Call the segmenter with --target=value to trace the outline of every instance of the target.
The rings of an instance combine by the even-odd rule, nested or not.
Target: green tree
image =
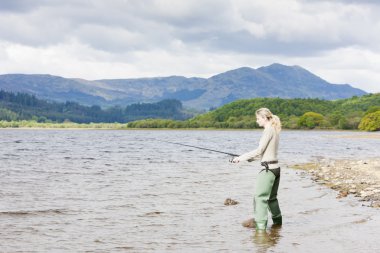
[[[306,127],[311,129],[321,125],[324,119],[323,115],[318,113],[312,112],[306,112],[299,118],[298,122],[298,126],[302,127]]]
[[[338,126],[339,122],[343,117],[344,119],[343,113],[340,111],[336,111],[334,112],[329,115],[328,116],[328,120],[332,126]]]
[[[375,111],[377,112],[370,113],[363,117],[360,123],[358,128],[361,130],[372,131],[379,131],[380,129],[380,111]]]
[[[338,128],[341,129],[350,129],[350,126],[348,121],[345,117],[341,117],[338,122]]]
[[[4,108],[0,108],[0,120],[13,121],[18,119],[18,117],[17,113],[14,112],[10,110]]]
[[[380,106],[370,106],[366,112],[365,113],[366,115],[370,113],[377,112],[375,111],[380,111]]]

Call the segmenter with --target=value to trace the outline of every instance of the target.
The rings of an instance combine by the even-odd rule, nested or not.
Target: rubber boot
[[[282,216],[276,218],[272,218],[273,222],[273,224],[278,225],[282,225]]]
[[[267,222],[256,222],[256,231],[262,230],[265,231],[267,226]]]
[[[270,211],[272,215],[273,224],[277,226],[281,226],[282,224],[282,217],[281,212],[278,201],[277,196],[278,189],[280,180],[280,169],[278,169],[278,172],[272,187],[272,189],[269,200],[268,201],[268,206]]]

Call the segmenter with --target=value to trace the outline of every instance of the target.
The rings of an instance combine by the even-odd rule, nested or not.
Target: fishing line
[[[236,154],[235,154],[227,152],[217,150],[201,147],[196,146],[192,145],[189,145],[176,142],[164,141],[160,141],[163,142],[164,142],[177,145],[189,147],[195,148],[199,149],[204,150],[215,152],[229,155],[234,157],[238,157],[240,155]]]

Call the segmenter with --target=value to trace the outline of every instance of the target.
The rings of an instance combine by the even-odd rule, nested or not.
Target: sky
[[[83,78],[89,80],[119,78],[134,78],[179,75],[189,77],[209,77],[230,70],[242,67],[256,68],[276,63],[292,66],[297,64],[331,83],[340,84],[348,84],[372,93],[380,92],[380,14],[380,1],[358,0],[165,0],[0,0],[0,74],[16,73],[57,75],[69,78]]]

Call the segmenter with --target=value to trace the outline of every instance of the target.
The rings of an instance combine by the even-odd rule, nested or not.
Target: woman
[[[277,198],[277,194],[280,178],[280,168],[278,165],[277,155],[279,142],[279,134],[281,130],[281,123],[279,117],[271,113],[269,109],[265,108],[261,108],[256,111],[256,116],[257,122],[260,127],[265,127],[257,149],[234,158],[232,162],[237,163],[241,161],[252,161],[261,158],[261,164],[264,168],[260,172],[257,179],[254,197],[254,215],[256,226],[256,230],[265,230],[267,225],[268,215],[268,208],[272,215],[273,224],[280,225],[282,224],[282,217]]]

